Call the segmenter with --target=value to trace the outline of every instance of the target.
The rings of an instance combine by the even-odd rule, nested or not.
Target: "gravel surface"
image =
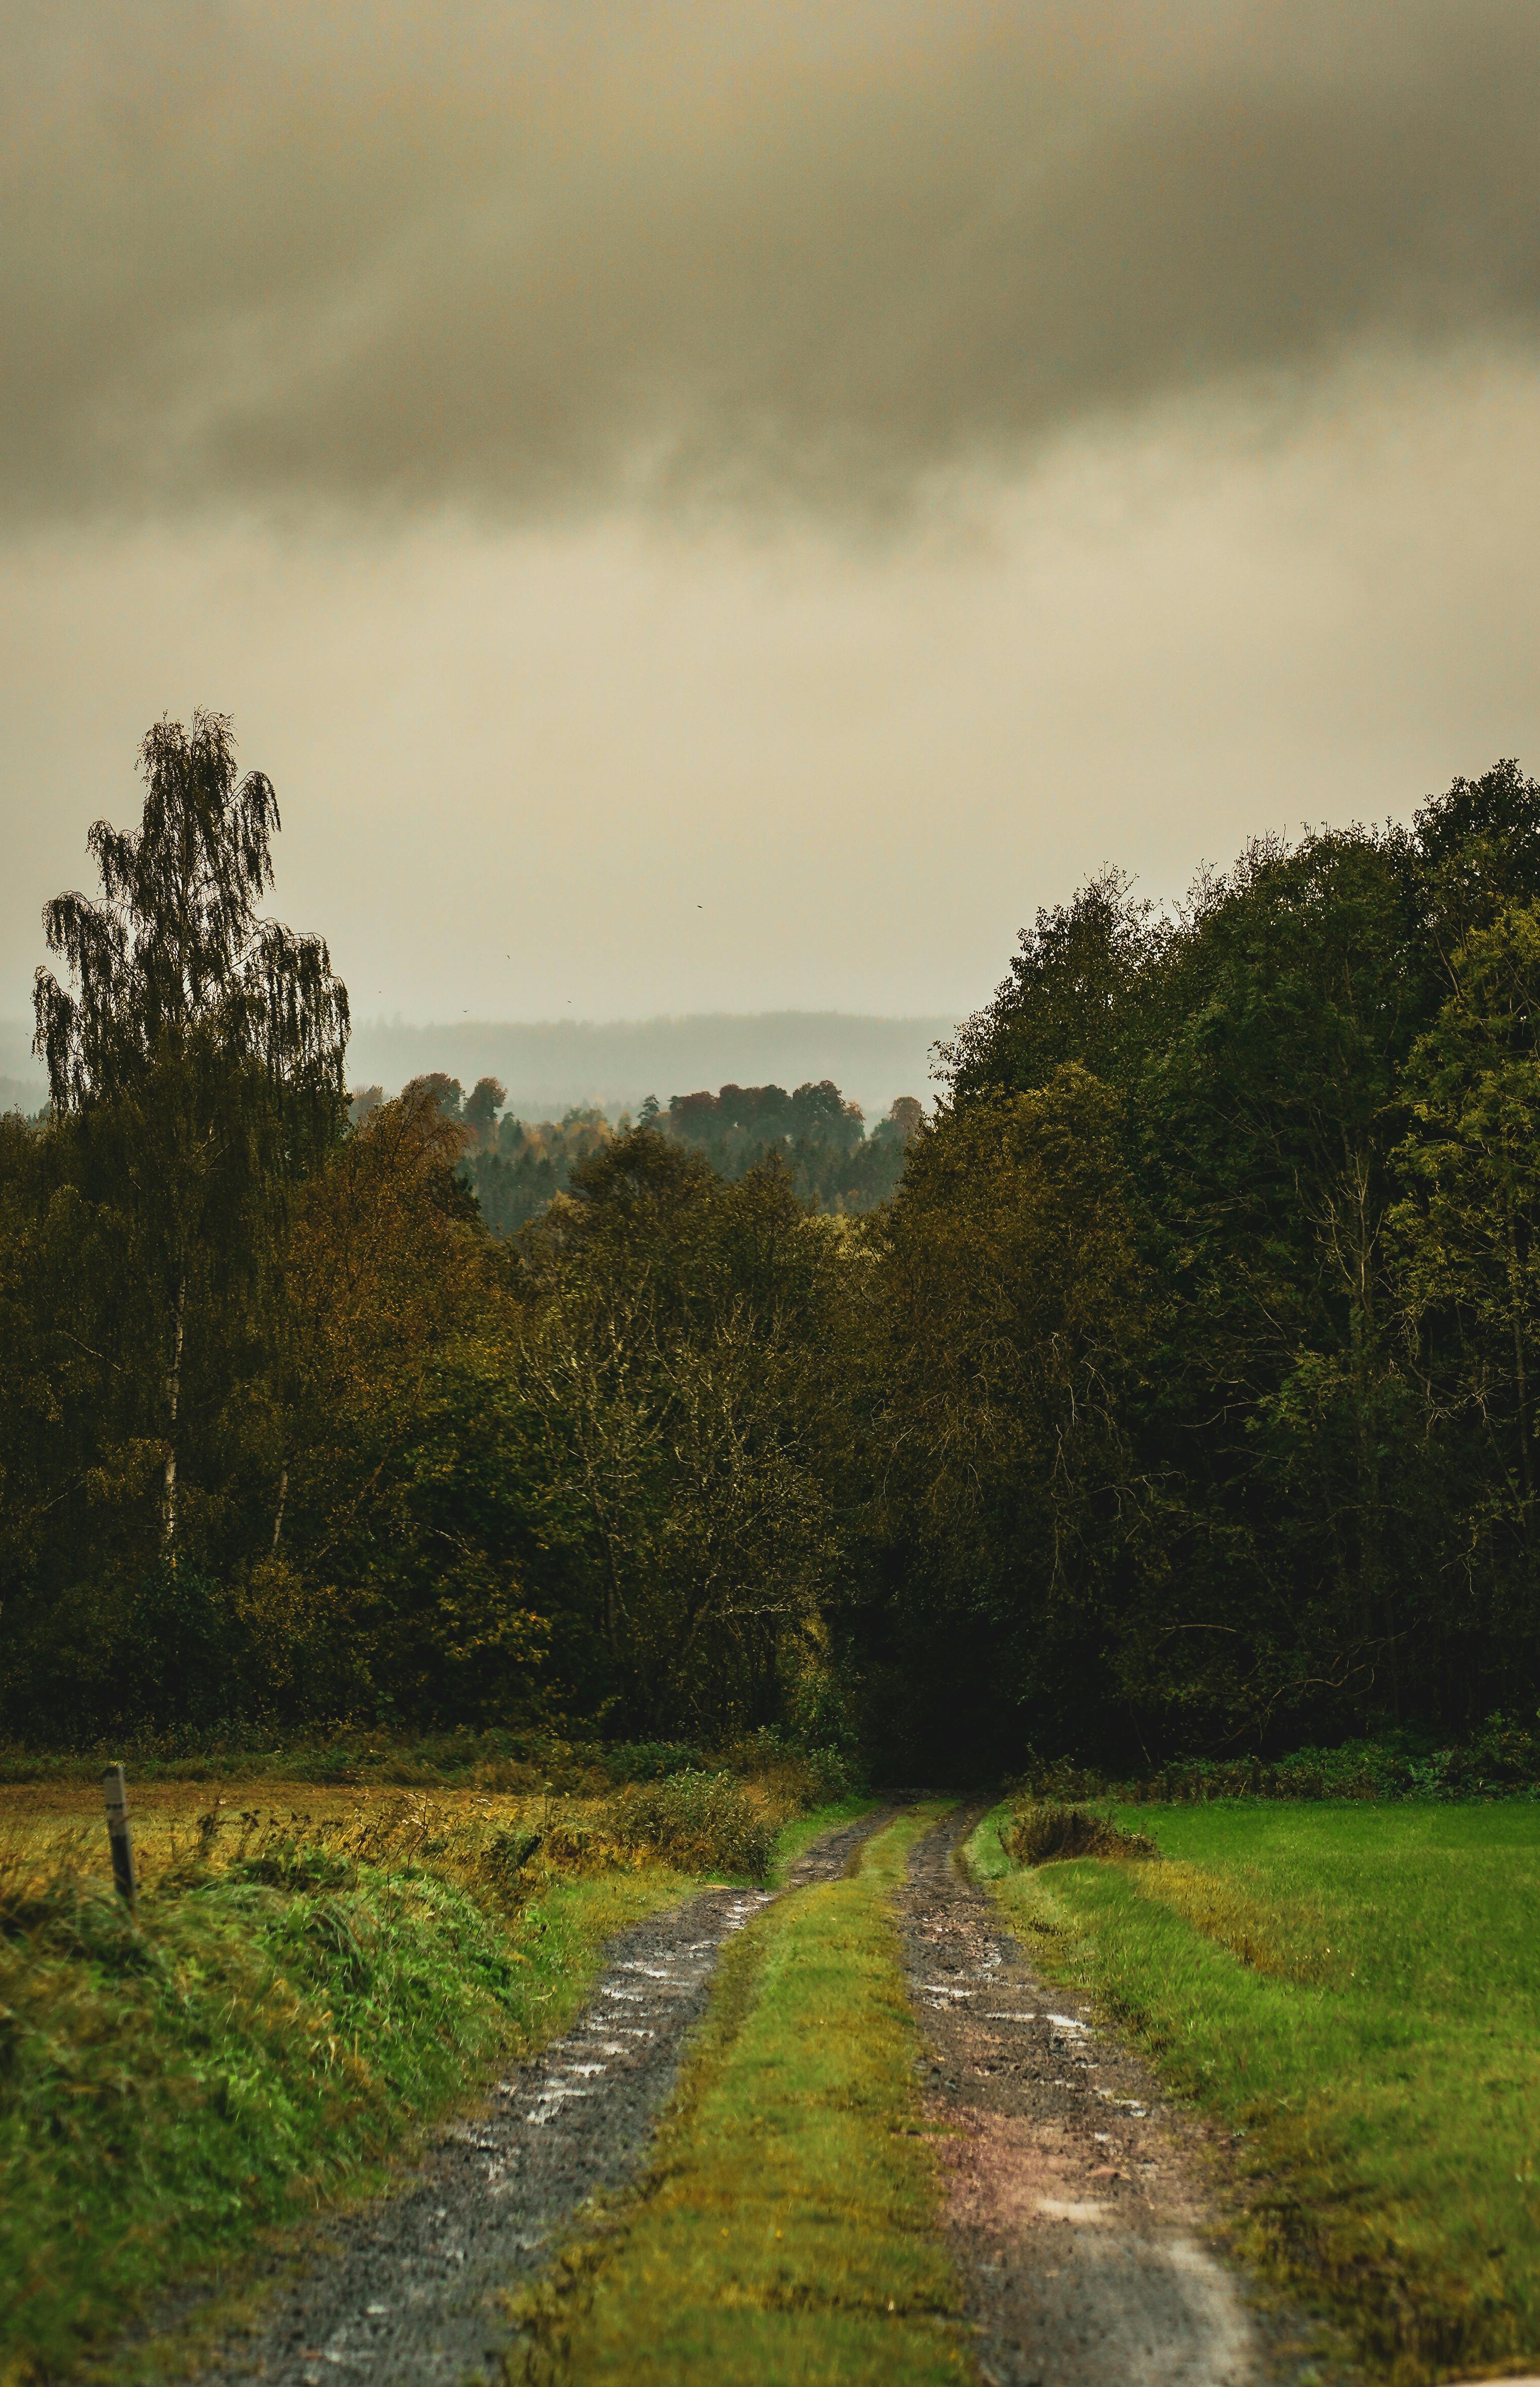
[[[1295,2368],[1270,2321],[1265,2330],[1247,2305],[1236,2277],[1212,2252],[1200,2183],[1154,2078],[1096,2023],[1082,2001],[1042,1984],[1006,1929],[995,1901],[961,1873],[955,1855],[983,1811],[955,1812],[915,1847],[899,1912],[913,1996],[923,2025],[928,2105],[947,2132],[948,2223],[970,2298],[986,2387],[1246,2387]]]
[[[778,1893],[752,1888],[705,1891],[616,1938],[591,2003],[562,2039],[497,2083],[486,2107],[443,2134],[397,2192],[331,2220],[304,2276],[284,2281],[254,2325],[221,2343],[202,2373],[208,2387],[315,2387],[347,2377],[381,2387],[454,2387],[489,2369],[512,2337],[498,2294],[528,2280],[556,2253],[586,2199],[621,2185],[637,2167],[676,2076],[689,2030],[701,2015],[722,1944]],[[887,1814],[874,1814],[821,1838],[789,1873],[788,1888],[838,1876]]]

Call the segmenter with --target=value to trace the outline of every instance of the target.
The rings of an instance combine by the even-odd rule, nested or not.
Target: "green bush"
[[[726,1772],[708,1773],[691,1769],[655,1783],[633,1785],[622,1790],[605,1808],[601,1827],[621,1849],[650,1850],[682,1871],[764,1877],[770,1868],[775,1835],[763,1813],[739,1782]]]
[[[853,1754],[839,1747],[807,1743],[799,1737],[768,1725],[736,1740],[715,1753],[718,1768],[772,1787],[789,1804],[805,1808],[832,1803],[866,1788],[865,1771]]]
[[[526,1826],[515,1826],[496,1833],[487,1843],[482,1858],[483,1871],[500,1887],[506,1888],[517,1886],[519,1877],[542,1846],[542,1835],[538,1830]]]
[[[1540,1734],[1498,1713],[1466,1743],[1439,1748],[1419,1736],[1406,1732],[1353,1740],[1332,1749],[1308,1747],[1273,1760],[1191,1761],[1168,1765],[1146,1784],[1128,1788],[1134,1800],[1190,1802],[1217,1798],[1272,1798],[1291,1800],[1443,1800],[1534,1795],[1540,1789]]]
[[[1466,1741],[1442,1746],[1413,1731],[1401,1729],[1329,1748],[1308,1747],[1277,1757],[1173,1759],[1149,1774],[1130,1779],[1082,1767],[1067,1760],[1033,1766],[1016,1780],[1016,1789],[1036,1800],[1067,1802],[1109,1797],[1130,1804],[1190,1804],[1219,1800],[1448,1801],[1510,1798],[1540,1800],[1540,1729],[1498,1712]]]

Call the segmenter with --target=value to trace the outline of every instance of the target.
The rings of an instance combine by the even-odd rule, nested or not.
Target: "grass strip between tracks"
[[[1143,2042],[1168,2080],[1229,2125],[1254,2190],[1242,2243],[1276,2278],[1331,2310],[1371,2374],[1404,2387],[1491,2366],[1533,2368],[1540,2346],[1540,1812],[1532,1806],[1297,1805],[1273,1801],[1116,1811],[1158,1842],[1160,1861],[1116,1864],[1083,1859],[1021,1873],[1007,1866],[991,1817],[975,1834],[969,1852],[1045,1975],[1086,1989]]]
[[[890,1904],[910,1848],[943,1810],[933,1805],[912,1812],[866,1843],[856,1876],[788,1894],[733,1942],[646,2182],[519,2304],[527,2335],[508,2370],[511,2380],[599,2387],[801,2387],[801,2381],[926,2387],[974,2377],[955,2278],[939,2231],[937,2170],[916,2090],[915,2031]]]

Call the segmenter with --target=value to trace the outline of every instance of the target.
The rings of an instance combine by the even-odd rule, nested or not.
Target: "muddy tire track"
[[[570,2233],[574,2214],[592,2196],[620,2188],[644,2159],[726,1941],[781,1891],[724,1888],[705,1891],[618,1936],[606,1951],[606,1966],[588,2005],[562,2038],[497,2082],[485,2106],[445,2130],[395,2192],[322,2224],[303,2273],[274,2289],[257,2320],[221,2341],[200,2373],[206,2387],[318,2387],[347,2379],[386,2387],[460,2387],[469,2377],[490,2375],[516,2334],[502,2307],[502,2293],[537,2275]],[[788,1873],[788,1890],[839,1876],[890,1813],[878,1812],[822,1837]]]
[[[960,1871],[955,1855],[983,1811],[974,1807],[949,1817],[915,1847],[898,1910],[913,1997],[922,2027],[928,2108],[946,2131],[947,2221],[969,2297],[985,2387],[1242,2387],[1288,2374],[1294,2367],[1273,2325],[1261,2325],[1231,2270],[1216,2257],[1196,2171],[1153,2077],[1094,2020],[1083,2001],[1042,1983],[1006,1928],[997,1903]]]

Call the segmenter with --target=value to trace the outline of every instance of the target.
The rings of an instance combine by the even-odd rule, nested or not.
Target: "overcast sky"
[[[90,820],[134,816],[133,747],[150,719],[202,702],[234,714],[244,758],[273,776],[284,816],[278,908],[329,937],[360,1017],[523,1018],[789,1007],[960,1014],[989,993],[1021,921],[1111,858],[1163,896],[1262,827],[1408,813],[1427,791],[1509,752],[1539,770],[1540,12],[1531,0],[1218,0],[654,5],[385,0],[58,0],[48,8],[0,4],[0,1015],[25,1008],[44,897],[83,878]]]

